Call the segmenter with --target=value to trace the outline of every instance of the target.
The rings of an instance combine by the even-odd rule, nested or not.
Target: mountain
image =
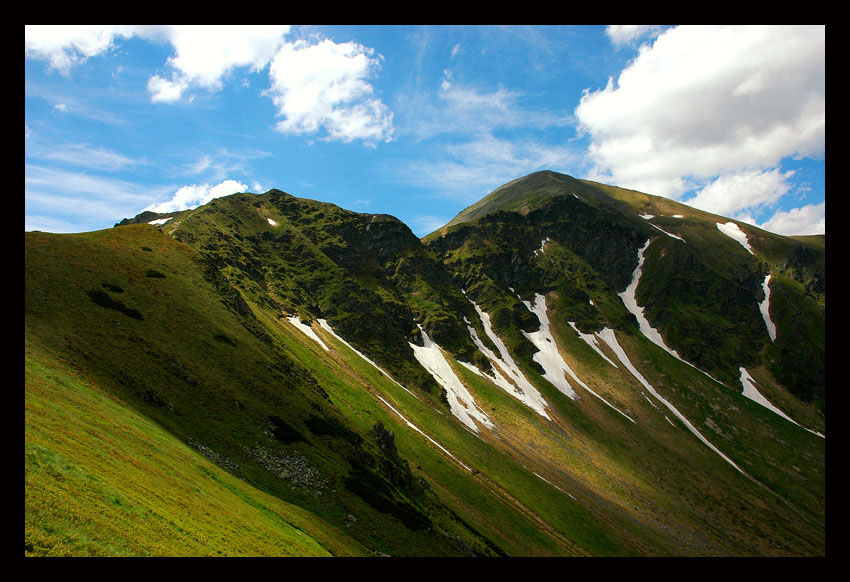
[[[825,237],[783,237],[662,198],[540,171],[504,185],[422,240],[392,216],[357,213],[276,190],[218,198],[197,209],[166,214],[144,213],[104,231],[67,235],[32,232],[25,235],[25,534],[27,555],[243,555],[612,556],[823,555],[825,550]]]

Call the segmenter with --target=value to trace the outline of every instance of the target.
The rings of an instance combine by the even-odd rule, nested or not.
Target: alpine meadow
[[[823,79],[824,27],[246,27],[32,27],[26,30],[25,435],[25,555],[81,557],[826,557],[826,400]],[[570,115],[532,103],[556,82],[555,62],[580,46],[570,61],[578,91],[560,96]],[[791,125],[819,103],[820,124]]]

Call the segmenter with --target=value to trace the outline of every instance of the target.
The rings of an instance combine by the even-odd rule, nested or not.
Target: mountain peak
[[[467,222],[475,221],[488,214],[498,211],[516,211],[524,214],[537,206],[542,202],[557,196],[572,193],[572,189],[582,189],[584,185],[580,181],[568,175],[562,174],[549,170],[541,170],[516,179],[501,186],[474,204],[461,211],[456,217],[446,224],[444,228]]]

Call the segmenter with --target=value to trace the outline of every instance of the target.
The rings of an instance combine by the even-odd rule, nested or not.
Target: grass
[[[366,555],[366,550],[316,516],[259,491],[214,465],[157,425],[77,376],[40,345],[27,343],[25,363],[25,555],[37,556],[297,556]]]
[[[630,205],[655,210],[655,199],[638,193],[607,200],[593,184],[572,184],[587,203],[548,191],[513,206],[524,213],[489,214],[451,228],[425,248],[394,218],[358,214],[276,192],[220,198],[160,230],[145,224],[71,236],[26,233],[27,551],[34,554],[160,555],[169,548],[182,555],[353,554],[430,555],[822,555],[824,442],[742,397],[735,381],[720,386],[639,336],[615,290],[632,275],[638,248],[652,230],[643,219],[629,220]],[[498,428],[474,435],[453,419],[433,380],[404,349],[417,338],[417,321],[455,359],[487,364],[471,344],[464,316],[488,344],[482,325],[462,289],[492,316],[493,325],[533,383],[551,404],[552,423],[460,365],[453,368]],[[579,387],[580,400],[570,400],[543,379],[521,330],[536,331],[538,323],[508,286],[529,300],[535,292],[546,292],[555,337],[567,362],[586,383],[637,421],[633,424]],[[575,320],[585,332],[610,326],[646,378],[706,435],[756,479],[744,478],[676,422],[671,423],[641,395],[642,387],[627,371],[604,362],[566,323]],[[647,263],[648,285],[663,286],[665,256],[698,262],[697,283],[711,278],[725,261],[750,255],[695,214],[678,220],[687,240],[723,241],[715,253],[681,250],[662,235]],[[284,320],[283,314],[298,314],[304,322],[324,316],[334,329],[412,391],[404,390],[315,324],[329,352]],[[813,275],[802,255],[784,265],[776,293],[778,305],[791,305],[793,294],[812,292]],[[770,260],[730,266],[727,283],[740,286],[783,261],[780,243],[773,243]],[[764,364],[751,370],[766,394],[789,397]],[[822,427],[815,404],[781,400],[790,413]],[[388,457],[373,429],[378,422],[391,431],[401,460]],[[700,300],[685,293],[670,305],[684,314]],[[236,534],[253,521],[260,523],[256,540]],[[776,357],[763,345],[753,349],[755,363]],[[400,418],[399,414],[450,451],[455,460]],[[544,236],[553,237],[542,256],[532,257]],[[794,316],[777,316],[780,331]]]

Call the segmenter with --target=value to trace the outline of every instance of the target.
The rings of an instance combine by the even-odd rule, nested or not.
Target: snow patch
[[[769,282],[772,275],[768,274],[763,283],[763,287],[765,298],[759,305],[759,309],[763,317],[771,341],[775,341],[776,337],[776,329],[774,324],[770,318],[769,311],[769,305],[770,293]]]
[[[671,216],[674,218],[678,218],[679,219],[683,218],[683,215],[676,214]]]
[[[324,350],[329,351],[329,348],[313,330],[310,326],[301,322],[297,316],[286,317],[289,322],[320,345]]]
[[[618,294],[621,298],[627,310],[635,316],[638,321],[640,330],[642,334],[655,344],[676,358],[704,374],[717,383],[723,384],[705,372],[685,360],[674,350],[667,346],[659,332],[651,326],[644,314],[644,308],[638,305],[636,299],[636,292],[642,273],[642,268],[645,258],[644,254],[650,244],[651,238],[646,243],[638,252],[638,264],[634,272],[630,283],[626,290]]]
[[[551,332],[546,306],[545,296],[537,293],[533,304],[528,301],[522,301],[528,310],[536,315],[541,324],[539,330],[533,333],[522,331],[523,335],[532,342],[539,351],[533,355],[533,360],[540,364],[544,371],[543,377],[567,396],[573,400],[578,400],[578,395],[566,379],[565,374],[569,374],[577,382],[581,382],[562,358]]]
[[[743,387],[742,395],[763,406],[798,426],[800,425],[766,399],[756,388],[753,379],[744,367],[740,367],[740,381]]]
[[[576,332],[578,336],[601,356],[605,360],[616,368],[619,367],[601,351],[598,341],[595,335],[582,333],[577,327],[574,322],[567,322]]]
[[[487,335],[500,352],[499,357],[483,343],[472,325],[467,326],[474,343],[493,365],[493,376],[488,376],[496,385],[534,410],[549,421],[551,418],[546,411],[548,403],[542,395],[524,376],[501,340],[492,329],[489,315],[485,312],[474,302],[470,300],[479,315]],[[499,368],[510,380],[500,373]]]
[[[683,242],[687,242],[684,239],[674,234],[668,232],[662,229],[656,225],[651,223],[649,224],[666,235],[672,238],[677,239]]]
[[[654,215],[646,214],[641,214],[640,217],[647,220],[654,218]]]
[[[268,223],[272,226],[274,227],[278,225],[278,223],[272,219],[271,218],[267,218]]]
[[[534,251],[534,255],[536,256],[543,253],[545,244],[550,241],[550,237],[546,237],[545,239],[541,240],[541,244],[540,248]]]
[[[339,341],[345,345],[363,359],[374,367],[395,384],[419,400],[418,396],[392,378],[387,372],[380,367],[373,361],[355,348],[340,336],[334,332],[325,319],[317,319],[318,324]]]
[[[644,246],[639,249],[638,254],[638,264],[632,276],[632,280],[626,290],[618,294],[621,298],[627,309],[631,313],[637,318],[640,331],[651,341],[678,359],[682,360],[676,351],[666,346],[663,339],[658,331],[650,325],[644,314],[644,309],[637,304],[636,297],[636,292],[642,273],[642,269],[645,259],[644,254],[650,244],[651,239],[648,239]]]
[[[160,225],[164,224],[169,221],[173,217],[168,217],[166,218],[156,219],[148,222],[148,224],[155,225]]]
[[[688,419],[654,389],[630,362],[625,352],[617,341],[613,330],[609,328],[605,328],[596,334],[607,343],[619,358],[621,362],[642,385],[658,400],[663,404],[703,443],[741,473],[746,475],[736,464],[712,444],[692,425]]]
[[[446,391],[446,397],[453,415],[474,432],[478,433],[479,429],[475,422],[476,420],[486,427],[491,429],[496,428],[486,414],[475,402],[471,394],[458,378],[445,358],[440,347],[429,338],[427,334],[420,326],[424,346],[409,343],[417,360],[434,378]]]
[[[536,315],[541,324],[539,331],[532,333],[522,331],[523,335],[532,342],[539,351],[533,355],[533,360],[540,364],[546,373],[542,376],[572,400],[580,399],[578,395],[566,379],[565,375],[569,375],[578,384],[608,406],[634,423],[635,421],[614,406],[580,380],[574,372],[564,360],[560,353],[556,342],[551,332],[551,326],[547,311],[545,295],[537,293],[533,304],[527,301],[522,301],[529,310]]]
[[[754,251],[748,242],[748,239],[746,235],[736,223],[730,221],[724,224],[716,223],[718,230],[735,240],[745,248],[750,254],[755,255]]]

